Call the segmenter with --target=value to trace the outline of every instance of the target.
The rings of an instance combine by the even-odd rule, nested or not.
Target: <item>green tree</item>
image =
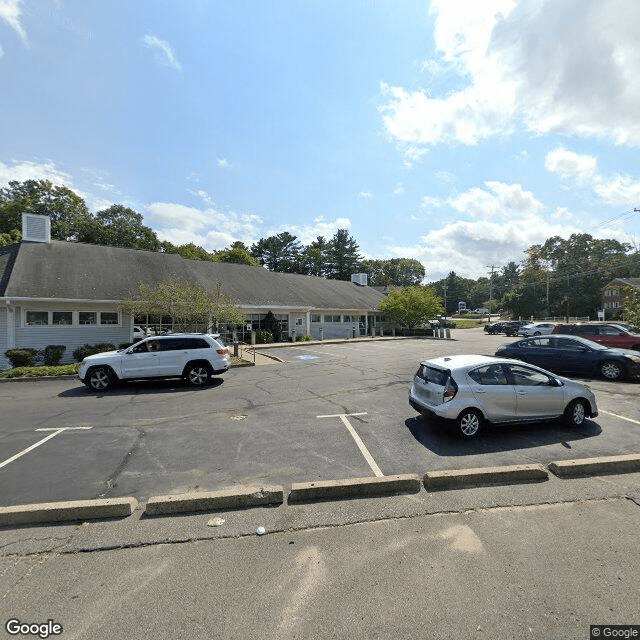
[[[126,298],[119,306],[121,311],[134,317],[147,315],[165,317],[171,317],[174,324],[180,330],[186,330],[193,325],[214,326],[219,323],[223,324],[240,325],[244,323],[245,317],[229,295],[225,293],[219,281],[211,291],[200,283],[184,280],[174,275],[153,285],[140,282],[137,294]]]
[[[625,321],[634,327],[640,327],[640,290],[634,287],[623,287],[622,291],[623,297],[622,307]]]
[[[344,280],[349,281],[352,274],[357,273],[362,259],[358,252],[359,248],[357,242],[348,233],[346,229],[339,229],[330,240],[327,253],[328,259],[327,277],[331,279]]]
[[[404,287],[408,286],[419,285],[423,280],[425,276],[425,270],[423,265],[417,260],[406,258],[394,258],[386,260],[364,260],[360,263],[359,268],[362,272],[367,273],[369,286],[387,286],[392,285]]]
[[[380,303],[380,309],[387,312],[397,322],[404,326],[411,328],[427,322],[442,312],[443,308],[440,299],[433,288],[422,286],[410,286],[400,290],[391,290],[386,299]]]
[[[328,252],[329,244],[323,236],[317,236],[315,240],[302,251],[300,263],[301,267],[300,272],[305,275],[321,277],[326,277],[327,273]]]
[[[16,229],[10,232],[6,233],[0,233],[0,247],[19,243],[21,239],[21,232]]]
[[[262,238],[251,247],[251,255],[259,261],[260,265],[266,266],[268,270],[273,271],[293,273],[298,273],[300,269],[302,246],[295,236],[286,231],[281,233],[267,238]]]
[[[54,186],[49,180],[28,180],[23,182],[10,181],[8,187],[0,188],[0,233],[9,233],[22,228],[22,214],[27,213],[50,216],[51,221],[51,239],[70,241],[75,240],[91,226],[93,220],[83,199],[68,188],[63,186]]]
[[[241,241],[236,241],[228,248],[224,250],[215,252],[214,257],[214,261],[221,262],[239,264],[244,264],[254,266],[259,266],[259,261],[250,254],[246,246]]]
[[[96,213],[91,224],[85,228],[83,232],[78,235],[78,240],[84,242],[107,246],[156,251],[160,250],[160,243],[154,231],[143,224],[143,216],[130,208],[115,204],[108,208]]]

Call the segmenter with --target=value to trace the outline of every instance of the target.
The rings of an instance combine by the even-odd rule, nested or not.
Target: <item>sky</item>
[[[415,258],[425,266],[427,282],[455,273],[475,279],[525,257],[524,250],[551,237],[583,233],[640,244],[640,112],[640,2],[636,0],[185,0],[0,0],[0,187],[12,180],[48,179],[83,195],[92,213],[119,203],[137,210],[160,239],[220,251],[239,239],[249,246],[261,238],[288,230],[304,244],[346,228],[369,259]]]

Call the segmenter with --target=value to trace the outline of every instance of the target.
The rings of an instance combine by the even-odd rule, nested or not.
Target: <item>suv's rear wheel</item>
[[[95,367],[89,371],[87,378],[88,379],[87,385],[91,391],[99,392],[108,390],[113,384],[113,375],[111,370],[107,367]]]
[[[198,387],[205,386],[209,381],[211,374],[211,369],[209,365],[205,363],[189,363],[185,369],[184,376],[188,383],[192,386]]]

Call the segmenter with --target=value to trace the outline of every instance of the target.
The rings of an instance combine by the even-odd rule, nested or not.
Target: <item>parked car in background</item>
[[[79,378],[90,390],[98,392],[107,390],[118,381],[138,379],[183,377],[191,386],[204,386],[209,380],[211,375],[224,373],[230,367],[230,357],[228,348],[219,340],[219,334],[172,334],[164,336],[148,337],[126,349],[96,354],[84,358],[79,368]]]
[[[145,338],[152,335],[155,335],[155,333],[152,329],[148,328],[144,328],[136,324],[133,329],[133,337],[134,343]]]
[[[518,329],[517,334],[523,336],[534,336],[550,334],[552,333],[557,323],[541,322],[532,323],[526,324]]]
[[[573,335],[577,335],[610,347],[636,350],[640,352],[640,334],[631,333],[620,326],[612,323],[595,323],[591,324],[565,324],[557,325],[554,330],[553,334]]]
[[[513,358],[554,371],[580,375],[600,375],[609,381],[640,375],[640,353],[630,350],[610,348],[579,336],[565,336],[554,334],[549,336],[532,337],[499,347],[494,355],[500,357]]]
[[[524,321],[504,321],[491,324],[487,324],[484,329],[490,334],[504,333],[508,336],[512,336],[517,335],[517,333],[520,328],[528,323]]]
[[[454,425],[457,433],[464,438],[472,438],[478,434],[484,423],[514,423],[535,422],[561,418],[571,426],[581,426],[586,418],[598,416],[595,396],[587,385],[558,376],[538,367],[511,360],[477,355],[455,355],[421,362],[415,375],[409,394],[409,405],[423,415],[431,415],[451,421]]]

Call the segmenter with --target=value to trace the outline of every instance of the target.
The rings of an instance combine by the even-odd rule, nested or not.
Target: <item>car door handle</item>
[[[487,392],[486,389],[485,389],[481,387],[477,387],[473,389],[474,393],[478,393],[483,394]]]
[[[519,395],[527,395],[527,392],[522,390],[519,390],[515,392]]]

